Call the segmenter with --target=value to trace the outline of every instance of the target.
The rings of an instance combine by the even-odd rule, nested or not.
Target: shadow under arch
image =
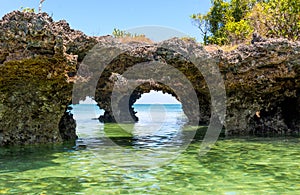
[[[141,98],[143,94],[147,94],[151,92],[151,91],[162,92],[163,94],[167,94],[173,97],[177,100],[178,104],[182,104],[179,97],[178,96],[170,87],[165,85],[161,83],[151,82],[143,80],[144,83],[140,85],[133,90],[131,94],[125,95],[123,95],[121,99],[118,100],[118,109],[120,112],[120,122],[124,123],[129,122],[135,122],[139,121],[138,117],[136,116],[137,112],[134,108],[134,104]],[[100,116],[99,119],[101,122],[116,122],[114,118],[110,117],[110,116],[106,118],[104,112],[104,115]],[[124,112],[125,114],[128,108],[129,110],[130,115],[125,115]],[[110,120],[106,121],[106,119]]]

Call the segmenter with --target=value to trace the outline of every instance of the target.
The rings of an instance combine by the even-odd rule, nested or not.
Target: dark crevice
[[[66,110],[59,123],[59,130],[61,137],[63,140],[64,141],[68,141],[75,140],[78,138],[76,134],[76,122],[74,118],[73,119],[73,115],[70,111],[70,106],[67,106]]]
[[[278,135],[284,135],[286,134],[288,129],[286,125],[282,119],[282,112],[280,107],[276,107],[278,108],[274,108],[267,111],[266,110],[262,110],[254,115],[253,118],[250,123],[250,135],[266,137],[270,137]]]
[[[282,104],[282,112],[283,118],[288,128],[294,130],[293,134],[298,134],[299,136],[300,124],[300,109],[299,111],[300,98],[294,97],[296,98],[287,98]]]

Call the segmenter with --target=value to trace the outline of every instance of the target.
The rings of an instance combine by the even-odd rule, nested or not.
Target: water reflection
[[[65,143],[67,144],[54,145],[48,144],[50,145],[39,145],[37,151],[37,146],[22,146],[0,147],[0,173],[17,172],[21,172],[33,169],[38,169],[43,168],[49,166],[60,166],[53,161],[57,158],[52,154],[54,154],[71,150],[75,143]]]
[[[140,121],[134,124],[116,124],[110,123],[102,125],[97,133],[93,135],[83,136],[81,138],[77,143],[84,145],[90,150],[101,160],[105,163],[134,168],[135,166],[153,168],[167,163],[175,159],[188,145],[191,141],[195,132],[194,130],[183,134],[187,120],[183,113],[180,105],[156,106],[153,107],[145,105],[141,105],[135,109],[138,110]],[[85,135],[86,135],[86,132],[81,132]]]

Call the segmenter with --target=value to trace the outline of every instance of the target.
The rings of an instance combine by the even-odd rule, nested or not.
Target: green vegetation
[[[293,40],[300,40],[300,0],[270,0],[267,2],[263,2],[257,5],[257,17],[253,19],[260,21],[261,24],[257,24],[262,26],[262,30],[266,31],[267,36],[274,37],[282,37],[287,38]]]
[[[19,9],[23,12],[35,13],[35,9],[33,8],[26,7],[22,7]]]
[[[180,39],[184,41],[191,41],[196,42],[196,38],[195,37],[185,36],[180,38]]]
[[[125,43],[130,42],[138,42],[149,43],[153,43],[151,42],[153,41],[148,38],[143,34],[133,34],[129,32],[122,30],[117,29],[115,28],[112,33],[112,35],[116,38],[117,38],[122,41],[121,42]]]
[[[133,38],[138,37],[145,37],[145,35],[143,34],[135,34],[137,33],[133,34],[131,33],[126,31],[114,28],[113,32],[112,33],[115,38],[122,38],[129,37]]]
[[[203,41],[205,45],[212,44],[222,45],[229,44],[237,44],[242,42],[249,41],[253,32],[256,32],[262,36],[276,38],[282,37],[294,40],[300,40],[300,0],[211,0],[212,6],[207,14],[193,14],[191,17],[195,24],[199,29],[203,37]]]
[[[23,12],[35,13],[35,9],[34,8],[26,7],[22,7],[19,9]],[[39,8],[38,9],[40,14],[42,11],[42,5],[45,0],[40,0],[39,3]]]

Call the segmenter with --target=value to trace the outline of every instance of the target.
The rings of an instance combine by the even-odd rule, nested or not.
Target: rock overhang
[[[113,75],[121,75],[136,64],[148,62],[155,62],[169,65],[179,71],[192,83],[193,89],[197,95],[200,115],[196,116],[202,124],[208,124],[211,116],[211,98],[210,94],[213,89],[208,88],[207,81],[199,70],[193,64],[186,54],[194,53],[203,58],[201,66],[209,68],[209,62],[216,64],[218,69],[219,72],[225,85],[226,95],[226,114],[224,126],[228,135],[292,135],[299,134],[300,125],[299,88],[300,43],[281,39],[270,39],[248,45],[242,45],[230,52],[225,52],[221,50],[208,51],[200,44],[175,38],[154,44],[136,42],[122,43],[111,36],[91,37],[70,28],[66,21],[55,22],[46,14],[25,13],[16,11],[8,14],[0,21],[0,52],[1,91],[0,102],[0,129],[1,145],[17,143],[55,142],[75,138],[75,128],[74,121],[70,115],[66,115],[68,106],[72,102],[78,102],[83,96],[76,100],[72,96],[74,83],[82,81],[89,82],[90,76],[98,72],[92,68],[84,66],[85,58],[96,45],[103,48],[111,45],[123,51],[107,64],[106,68],[99,78],[94,81],[95,99],[100,107],[106,111],[105,121],[113,120],[110,101],[113,88],[117,79],[110,79]],[[142,93],[147,93],[151,89],[164,91],[173,95],[182,102],[185,114],[191,119],[195,117],[194,104],[180,97],[169,87],[158,82],[151,82],[151,78],[135,78],[142,83],[130,94],[125,94],[129,100],[129,109]],[[18,110],[16,105],[21,106],[23,93],[31,97],[46,96],[48,107],[57,111],[53,112],[44,111],[38,106],[33,105],[45,104],[45,100],[30,98],[22,105],[28,116],[24,117],[20,115],[7,117],[14,114],[8,110]],[[35,132],[48,132],[44,124],[49,116],[53,124],[53,135],[41,140],[40,136],[31,137],[24,134]],[[20,104],[13,104],[7,103],[15,98]],[[47,87],[51,80],[60,84]],[[13,70],[19,70],[18,74],[6,75]],[[33,66],[41,70],[38,74],[34,73]],[[44,116],[45,112],[49,113],[37,121],[37,115]],[[36,90],[23,91],[33,86]],[[130,117],[134,117],[134,111],[130,110]],[[174,84],[182,84],[174,79]],[[181,91],[185,92],[187,90],[182,86]],[[21,83],[19,77],[24,77]],[[88,88],[83,94],[88,93]],[[50,66],[45,68],[43,64]],[[166,76],[167,72],[160,76]],[[54,120],[53,115],[58,116]],[[34,84],[37,79],[38,85]],[[51,105],[55,101],[55,106]]]

